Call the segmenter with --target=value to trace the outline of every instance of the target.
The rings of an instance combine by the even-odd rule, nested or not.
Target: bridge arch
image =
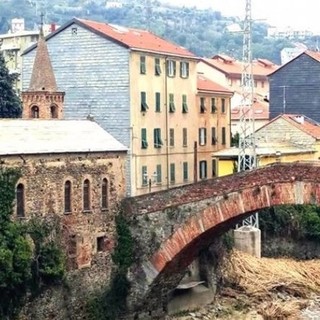
[[[136,228],[136,218],[140,216],[148,217],[146,226],[152,226],[152,219],[160,219],[164,230],[172,230],[162,233],[158,247],[151,252],[147,250],[147,254],[143,255],[138,267],[139,273],[138,280],[132,273],[133,291],[139,290],[132,295],[138,298],[137,305],[159,303],[160,296],[163,292],[159,293],[159,287],[169,290],[171,286],[175,286],[180,278],[173,275],[189,265],[203,248],[209,246],[213,238],[253,212],[269,207],[285,204],[320,204],[320,162],[301,162],[286,164],[276,164],[248,172],[244,172],[229,176],[198,183],[183,187],[129,199],[125,204],[126,212],[135,220],[132,229]],[[168,212],[180,212],[176,219],[168,219]],[[146,244],[146,248],[152,247],[152,242],[158,241],[154,237]],[[136,234],[143,238],[141,228]],[[139,284],[134,283],[137,280]]]

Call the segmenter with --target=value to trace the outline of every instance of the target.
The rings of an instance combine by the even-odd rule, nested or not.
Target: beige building
[[[212,178],[217,176],[217,164],[215,159],[212,159],[212,152],[218,151],[226,148],[230,148],[231,135],[230,128],[230,103],[233,92],[226,88],[208,79],[202,75],[198,75],[197,89],[198,87],[197,100],[198,123],[197,127],[198,129],[197,158],[197,175],[198,179]]]

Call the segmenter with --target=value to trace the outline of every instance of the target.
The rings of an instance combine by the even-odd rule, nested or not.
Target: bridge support
[[[243,226],[233,231],[234,232],[234,236],[235,248],[259,258],[261,257],[261,230],[252,226]]]

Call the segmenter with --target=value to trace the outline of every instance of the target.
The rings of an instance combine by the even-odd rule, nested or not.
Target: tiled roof
[[[112,136],[104,130],[95,122],[87,120],[47,120],[35,119],[31,120],[15,119],[0,119],[0,155],[33,154],[60,153],[104,152],[109,151],[125,151],[128,149]]]
[[[295,114],[283,114],[278,117],[281,117],[285,119],[292,124],[304,132],[310,135],[316,139],[320,139],[320,124],[307,117],[303,115]]]
[[[235,75],[240,76],[243,70],[243,63],[227,56],[223,55],[217,55],[211,58],[201,58],[202,61],[228,75]],[[253,62],[253,76],[259,76],[266,77],[270,73],[274,72],[278,67],[278,66],[269,61],[265,59],[259,59],[254,61]]]
[[[254,114],[253,115],[255,120],[268,120],[269,118],[269,107],[268,103],[264,103],[260,101],[257,101],[253,103],[253,110]],[[231,120],[239,120],[241,116],[240,109],[242,109],[238,106],[231,109]],[[246,113],[249,111],[249,107],[245,106],[244,109],[244,113]]]
[[[128,47],[128,48],[161,53],[166,54],[188,57],[194,57],[196,56],[185,48],[173,43],[163,39],[148,31],[144,30],[137,29],[124,27],[105,23],[82,19],[74,19],[75,23],[79,23],[79,24],[92,30],[97,32],[102,35]]]
[[[233,91],[229,90],[230,89],[224,87],[219,84],[208,79],[202,75],[198,75],[197,80],[197,87],[198,91],[209,91],[222,93],[229,94],[233,94]]]

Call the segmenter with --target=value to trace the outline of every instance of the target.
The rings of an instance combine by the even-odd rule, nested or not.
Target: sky
[[[282,28],[289,26],[293,28],[310,30],[316,32],[320,32],[320,0],[251,0],[252,6],[252,19],[262,19],[268,23],[277,27]],[[215,10],[220,11],[227,16],[238,16],[243,19],[245,7],[245,0],[166,0],[171,3],[188,6],[196,6],[200,8],[207,8],[209,7]]]

